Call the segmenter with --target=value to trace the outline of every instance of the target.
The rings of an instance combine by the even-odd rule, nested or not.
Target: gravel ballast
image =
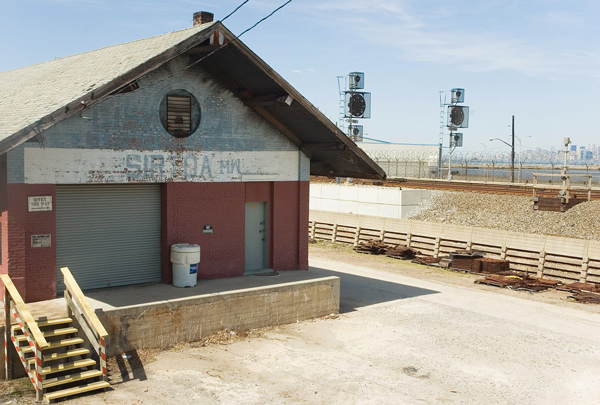
[[[595,240],[600,240],[600,201],[592,201],[579,204],[563,213],[557,212],[534,211],[531,197],[521,196],[465,192],[433,191],[430,197],[422,202],[407,218],[408,219],[439,223],[446,223],[495,229],[517,232],[529,233]]]

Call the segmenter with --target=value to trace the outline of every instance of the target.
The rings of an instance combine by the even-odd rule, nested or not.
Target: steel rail
[[[433,179],[390,178],[385,181],[380,181],[357,179],[353,179],[353,184],[376,185],[390,187],[431,189],[438,190],[473,192],[496,194],[501,194],[533,196],[533,184],[513,184],[509,183],[464,181]],[[550,197],[557,196],[558,192],[555,185],[551,185],[546,189],[541,185],[536,185],[536,195],[546,196]],[[571,193],[577,195],[587,198],[587,187],[583,187],[570,186]],[[592,187],[591,192],[591,200],[600,200],[600,188],[596,187]],[[335,179],[330,179],[322,177],[311,177],[311,182],[335,182]]]

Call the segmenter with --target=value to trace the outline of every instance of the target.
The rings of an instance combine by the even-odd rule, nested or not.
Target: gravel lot
[[[565,292],[531,294],[472,284],[475,276],[426,267],[382,257],[352,253],[350,247],[318,243],[310,247],[310,271],[341,277],[341,315],[258,330],[243,334],[222,333],[207,341],[183,344],[142,357],[141,363],[126,359],[127,367],[111,366],[112,389],[107,392],[64,401],[64,405],[147,404],[327,404],[435,404],[444,403],[467,404],[597,404],[600,396],[600,382],[597,371],[600,360],[600,316],[598,306],[567,302]],[[32,395],[18,396],[1,396],[1,403],[32,403]]]
[[[600,240],[600,201],[592,201],[579,204],[564,213],[534,211],[532,202],[530,197],[479,193],[440,191],[433,191],[431,197],[421,203],[408,219],[442,223],[447,223],[519,232],[561,236],[565,237]]]
[[[312,271],[342,277],[341,315],[242,333],[223,332],[199,342],[180,344],[162,351],[139,351],[136,356],[119,362],[109,361],[112,386],[110,391],[60,402],[66,405],[145,404],[227,404],[231,403],[322,404],[440,403],[485,404],[596,404],[600,393],[597,365],[600,360],[600,306],[567,302],[567,293],[552,291],[533,294],[473,284],[474,276],[414,264],[383,257],[353,253],[350,246],[319,243],[309,246]],[[0,404],[34,404],[33,390],[27,380],[0,383]]]

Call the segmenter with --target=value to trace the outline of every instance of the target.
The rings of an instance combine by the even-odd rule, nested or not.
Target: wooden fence
[[[600,283],[600,241],[592,241],[580,239],[512,232],[465,226],[347,214],[310,210],[309,237],[340,243],[354,244],[375,239],[391,244],[405,245],[420,251],[424,254],[439,257],[460,249],[471,249],[485,252],[487,257],[509,260],[511,269],[526,272],[531,275],[568,282],[581,282]]]

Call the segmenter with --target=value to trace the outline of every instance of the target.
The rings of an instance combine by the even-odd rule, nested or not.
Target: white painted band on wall
[[[245,151],[237,152],[157,151],[68,149],[52,148],[25,148],[25,184],[70,184],[93,183],[141,183],[178,181],[197,182],[236,182],[251,178],[273,181],[299,181],[298,175],[299,159],[309,159],[295,151]]]

